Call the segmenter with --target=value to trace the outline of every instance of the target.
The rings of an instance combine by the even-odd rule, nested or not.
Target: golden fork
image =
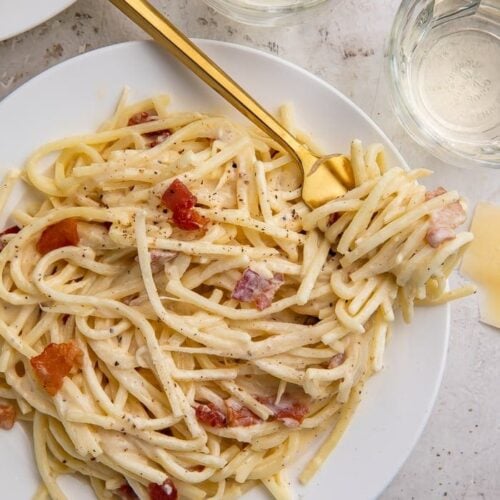
[[[303,169],[304,177],[302,191],[302,197],[305,203],[313,208],[344,194],[349,189],[353,187],[353,179],[349,160],[341,155],[318,156],[297,140],[232,79],[146,0],[110,0],[114,5],[144,30],[158,43],[173,55],[258,127],[280,144]]]

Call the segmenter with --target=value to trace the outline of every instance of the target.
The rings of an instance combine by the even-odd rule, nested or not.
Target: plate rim
[[[22,24],[16,28],[8,30],[2,34],[0,32],[0,42],[8,40],[16,36],[27,32],[51,19],[59,14],[74,4],[78,0],[65,0],[60,6],[54,9],[50,9],[47,13],[40,17],[35,21],[34,19],[26,24]]]
[[[422,417],[408,438],[408,446],[399,459],[391,468],[391,472],[374,493],[373,499],[379,497],[392,482],[407,460],[414,449],[429,421],[430,416],[435,406],[438,394],[441,387],[446,364],[451,328],[451,319],[450,306],[447,302],[442,309],[445,328],[438,333],[442,338],[440,345],[443,349],[433,386],[429,393],[427,406],[422,411]],[[361,115],[364,120],[368,122],[385,141],[390,148],[393,155],[403,168],[409,169],[408,165],[394,144],[368,114],[340,91],[332,85],[306,69],[294,63],[273,54],[268,53],[256,48],[231,42],[199,38],[190,38],[193,42],[200,45],[203,49],[208,46],[219,47],[227,47],[260,56],[279,64],[283,64],[313,80],[334,94]],[[23,89],[37,83],[63,67],[71,64],[78,60],[91,57],[97,52],[107,52],[130,46],[142,46],[162,50],[153,40],[131,40],[93,49],[83,54],[78,54],[48,68],[22,84],[0,101],[0,114],[4,106],[4,103],[9,102]],[[175,59],[172,55],[167,53],[169,57]]]

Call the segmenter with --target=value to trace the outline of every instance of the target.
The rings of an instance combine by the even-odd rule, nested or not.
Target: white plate
[[[4,40],[26,31],[42,23],[56,15],[68,7],[76,1],[74,0],[0,0],[0,41]]]
[[[365,500],[375,498],[395,475],[416,442],[429,416],[440,382],[444,366],[449,328],[449,313],[446,306],[418,310],[410,327],[398,321],[387,352],[384,370],[370,380],[361,404],[341,442],[319,473],[305,489],[297,485],[298,498],[313,499]],[[131,86],[137,99],[163,92],[171,94],[174,109],[224,113],[239,117],[222,99],[156,46],[147,42],[130,42],[105,48],[74,58],[47,71],[24,85],[0,104],[0,169],[22,165],[28,153],[40,144],[67,135],[91,131],[111,113],[124,86]],[[295,103],[297,116],[301,127],[311,132],[327,152],[346,151],[352,138],[383,142],[390,154],[389,162],[404,165],[404,161],[379,128],[360,110],[332,87],[300,68],[269,55],[245,47],[210,41],[199,41],[201,47],[269,109],[273,110],[286,100]],[[35,489],[37,478],[34,472],[28,435],[19,425],[13,432],[1,432],[0,461],[0,483],[12,499],[28,499]],[[71,500],[93,498],[81,484],[72,487]],[[267,498],[262,492],[252,491],[248,498]],[[302,463],[312,453],[310,449],[301,455]],[[14,196],[13,204],[23,196],[19,190]]]

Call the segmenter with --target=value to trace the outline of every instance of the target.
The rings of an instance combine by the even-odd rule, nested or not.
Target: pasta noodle
[[[259,482],[277,499],[292,498],[285,467],[293,461],[309,429],[334,429],[300,479],[307,483],[339,439],[356,405],[363,382],[383,366],[383,354],[397,306],[409,320],[415,303],[436,304],[471,293],[471,287],[445,292],[445,281],[472,235],[466,232],[449,234],[456,223],[448,224],[445,235],[436,245],[435,220],[461,208],[457,192],[427,193],[417,180],[428,172],[386,167],[382,146],[353,141],[350,155],[356,186],[343,196],[311,211],[300,198],[301,172],[284,150],[259,131],[246,129],[222,117],[170,112],[166,95],[129,105],[125,93],[114,114],[96,133],[63,139],[43,146],[30,157],[23,172],[10,173],[0,193],[2,208],[13,182],[20,176],[38,193],[39,202],[17,208],[12,215],[17,226],[0,234],[0,396],[14,403],[20,418],[33,421],[35,459],[43,482],[35,498],[66,499],[56,480],[57,475],[77,472],[89,478],[97,498],[205,499],[236,498]],[[57,158],[48,170],[42,167],[46,158],[57,152]],[[294,127],[288,107],[282,112],[288,127]]]

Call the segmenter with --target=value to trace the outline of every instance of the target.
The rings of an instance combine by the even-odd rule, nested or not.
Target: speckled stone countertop
[[[384,73],[384,45],[399,0],[334,0],[327,14],[299,26],[276,28],[256,28],[237,24],[215,13],[198,0],[156,0],[156,4],[189,36],[223,40],[250,46],[276,54],[307,69],[335,86],[371,116],[400,150],[410,165],[429,167],[437,171],[431,182],[461,191],[472,208],[479,199],[500,203],[500,172],[483,169],[473,171],[460,170],[446,165],[430,156],[410,139],[395,118],[390,107]],[[446,497],[452,499],[500,499],[500,332],[480,323],[477,298],[473,296],[452,305],[451,337],[445,374],[436,404],[424,433],[402,469],[380,498],[384,500],[428,500]],[[25,34],[0,43],[0,100],[24,82],[56,63],[95,48],[129,40],[147,38],[144,34],[107,2],[100,0],[78,0],[74,5],[55,18]],[[454,285],[463,280],[457,275],[452,279]]]

